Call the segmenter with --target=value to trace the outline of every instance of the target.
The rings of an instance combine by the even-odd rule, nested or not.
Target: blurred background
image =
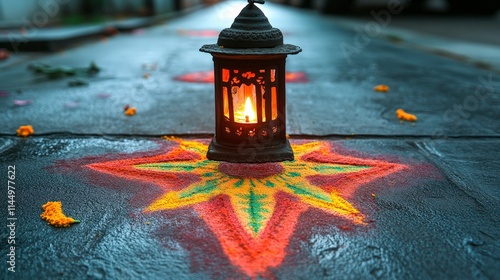
[[[141,28],[164,23],[172,17],[181,16],[195,10],[221,2],[240,4],[245,4],[245,0],[61,0],[26,0],[20,1],[0,0],[0,51],[0,61],[7,56],[5,51],[56,51],[68,46],[63,39],[69,42],[69,38],[81,38],[96,34],[108,36],[123,31],[133,31]],[[334,18],[338,25],[352,29],[375,20],[384,21],[384,13],[389,13],[390,26],[382,24],[384,36],[395,43],[417,41],[420,35],[430,36],[497,47],[500,43],[500,0],[326,0],[267,0],[277,4],[309,13],[316,13],[320,16]],[[454,41],[446,44],[433,42],[433,38],[426,37],[426,45],[436,46],[447,53],[451,50],[464,50],[463,45]],[[482,53],[487,53],[487,60],[492,57],[493,50],[470,49],[467,45],[466,55],[477,56],[483,60]],[[401,7],[397,12],[390,11],[391,5]],[[28,37],[31,44],[24,44]],[[23,43],[14,46],[13,41]],[[235,16],[232,11],[230,18]]]
[[[496,0],[415,0],[395,0],[391,1],[383,0],[271,0],[274,2],[305,8],[314,8],[324,13],[341,14],[347,14],[369,8],[385,6],[391,3],[400,3],[404,5],[406,9],[410,9],[413,11],[420,11],[444,13],[449,13],[491,15],[497,12],[500,7],[500,1]]]
[[[406,32],[415,32],[419,34],[429,35],[475,43],[500,46],[500,0],[372,0],[269,0],[273,2],[301,9],[315,10],[324,15],[332,15],[341,20],[351,20],[348,25],[353,25],[354,21],[361,22],[367,22],[374,19],[374,14],[387,10],[391,4],[402,5],[401,12],[393,15],[389,20],[393,31],[401,30],[400,34],[409,34]],[[392,37],[395,41],[402,40],[398,36]],[[500,49],[498,54],[500,58]]]
[[[0,0],[0,28],[16,27],[24,23],[23,19],[31,17],[42,8],[48,16],[49,21],[48,25],[65,25],[87,23],[95,23],[124,18],[142,16],[150,16],[174,12],[193,8],[202,5],[213,4],[220,1],[216,0],[24,0],[20,1],[4,0]]]
[[[23,24],[23,19],[30,18],[42,7],[49,16],[49,25],[91,23],[100,22],[112,19],[120,19],[139,16],[150,16],[184,10],[203,5],[208,5],[220,2],[220,0],[70,0],[26,0],[20,1],[0,0],[0,28],[6,28],[19,26]],[[497,16],[500,5],[500,0],[394,0],[390,1],[386,0],[269,0],[271,2],[303,8],[314,9],[325,14],[362,15],[374,8],[386,7],[391,2],[404,4],[405,14],[452,15],[470,15]],[[64,4],[60,6],[61,11],[54,12],[56,4]],[[52,11],[55,16],[50,16]]]

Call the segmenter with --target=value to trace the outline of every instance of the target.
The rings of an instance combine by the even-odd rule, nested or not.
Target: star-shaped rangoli
[[[87,164],[88,168],[101,172],[130,179],[150,182],[164,189],[164,194],[158,197],[144,209],[145,213],[160,211],[167,211],[184,207],[193,207],[217,237],[225,253],[233,264],[239,266],[248,276],[255,276],[266,272],[267,268],[279,266],[286,254],[286,247],[301,213],[312,207],[345,219],[354,224],[364,225],[364,215],[345,199],[361,185],[405,168],[407,166],[378,160],[361,159],[333,153],[330,144],[326,142],[311,142],[292,145],[296,160],[278,163],[250,164],[239,164],[213,161],[206,159],[207,144],[200,142],[169,138],[179,144],[168,152],[159,155]]]

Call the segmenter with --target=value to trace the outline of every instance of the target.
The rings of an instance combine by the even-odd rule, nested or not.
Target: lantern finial
[[[248,3],[252,6],[255,4],[253,3],[265,4],[265,0],[248,0]]]

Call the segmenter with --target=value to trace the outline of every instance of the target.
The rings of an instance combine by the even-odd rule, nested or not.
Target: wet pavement
[[[280,202],[291,206],[279,216],[288,221],[287,211],[298,213],[295,222],[282,223],[272,217],[267,223],[267,228],[256,235],[238,234],[214,222],[207,209],[226,196],[222,194],[202,203],[153,212],[144,210],[163,193],[167,179],[118,172],[114,162],[148,158],[173,152],[179,144],[160,137],[167,134],[205,145],[214,132],[213,83],[184,83],[174,78],[185,74],[214,69],[211,56],[198,51],[202,45],[216,42],[218,31],[229,26],[245,3],[229,1],[170,20],[163,24],[113,36],[56,53],[40,54],[19,54],[0,64],[0,159],[6,184],[9,166],[15,166],[15,273],[7,271],[9,247],[1,246],[2,275],[14,279],[229,279],[237,278],[288,279],[497,279],[500,268],[500,159],[500,76],[497,71],[393,40],[385,36],[362,37],[347,20],[269,3],[261,7],[273,26],[283,30],[286,43],[299,45],[304,52],[287,58],[287,71],[306,73],[308,82],[287,83],[287,129],[293,145],[320,140],[331,148],[322,151],[339,162],[375,166],[405,166],[401,170],[370,177],[327,177],[340,188],[331,192],[338,193],[364,215],[364,224],[348,223],[349,219],[315,207],[301,208],[308,199],[277,196],[276,209],[281,209]],[[81,77],[89,84],[77,87],[68,86],[73,77],[52,80],[29,71],[28,65],[34,62],[85,68],[93,61],[102,69],[97,75]],[[64,212],[82,222],[65,229],[51,227],[39,218],[42,204],[54,200],[62,201]],[[399,107],[419,117],[417,123],[401,122],[394,113]],[[17,127],[28,124],[34,126],[35,134],[25,139],[15,136]],[[137,108],[137,115],[130,117],[122,113],[126,104]],[[373,87],[379,84],[390,85],[389,93],[374,92]],[[3,228],[1,238],[6,246],[12,232]],[[244,247],[251,261],[242,261],[237,252]],[[8,206],[8,193],[5,185],[2,205]],[[88,168],[94,164],[109,166],[109,170]],[[269,264],[259,267],[251,264],[267,259]],[[307,181],[332,191],[308,176]],[[274,249],[265,254],[261,246]],[[353,191],[349,195],[340,186]],[[272,237],[273,230],[282,238]]]

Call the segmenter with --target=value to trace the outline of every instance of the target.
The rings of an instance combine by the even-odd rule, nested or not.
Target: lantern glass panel
[[[216,125],[216,137],[217,143],[227,146],[240,146],[244,143],[249,146],[255,143],[271,147],[276,147],[286,142],[283,119],[283,99],[280,86],[284,87],[282,83],[284,79],[283,75],[284,71],[280,61],[264,60],[266,61],[246,60],[239,61],[228,59],[215,60],[215,73],[216,103]]]
[[[222,81],[224,82],[228,82],[229,80],[230,74],[229,69],[224,69],[226,68],[222,69]]]
[[[240,123],[252,123],[254,124],[258,122],[257,118],[256,103],[257,105],[256,94],[256,87],[253,83],[249,85],[243,84],[239,87],[233,86],[232,89],[233,98],[234,118],[235,122]]]
[[[261,69],[232,69],[221,67],[221,79],[223,84],[221,88],[222,92],[222,99],[223,113],[226,121],[243,124],[259,124],[277,120],[279,115],[278,108],[278,95],[276,81],[277,70],[275,68]]]
[[[262,112],[262,122],[266,122],[266,108],[265,91],[265,87],[263,86],[261,86],[261,92]]]
[[[226,87],[223,87],[223,99],[224,111],[224,115],[228,120],[230,117],[229,103],[228,96],[228,91]]]
[[[271,87],[271,94],[272,112],[272,120],[276,120],[278,118],[278,114],[277,97],[277,90],[275,86]]]

